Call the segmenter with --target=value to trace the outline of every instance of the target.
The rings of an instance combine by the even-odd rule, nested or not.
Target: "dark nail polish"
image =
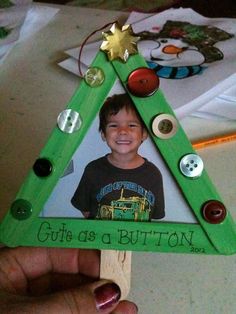
[[[111,307],[114,304],[118,302],[121,296],[121,292],[119,286],[114,283],[107,283],[95,289],[95,291],[94,291],[97,309],[101,311]]]

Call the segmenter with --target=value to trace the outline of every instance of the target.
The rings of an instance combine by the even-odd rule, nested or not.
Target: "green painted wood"
[[[92,88],[83,81],[67,105],[66,107],[80,112],[83,124],[80,130],[72,134],[66,134],[55,127],[48,141],[40,155],[50,160],[54,166],[54,172],[47,178],[38,178],[31,170],[15,199],[25,199],[32,204],[32,215],[26,220],[14,219],[9,211],[0,226],[0,241],[9,246],[35,246],[72,247],[127,250],[202,254],[232,254],[236,252],[235,237],[235,227],[229,215],[222,225],[210,226],[203,221],[199,212],[200,206],[210,196],[220,199],[205,172],[199,181],[187,179],[180,174],[177,165],[180,157],[193,151],[191,146],[180,126],[178,132],[174,138],[165,141],[153,138],[156,145],[183,191],[190,205],[193,209],[200,224],[191,224],[155,222],[148,223],[142,222],[102,221],[93,221],[84,219],[60,218],[39,218],[40,213],[57,182],[77,149],[86,135],[88,129],[99,110],[118,75],[125,86],[128,74],[137,67],[146,66],[144,59],[138,55],[131,57],[125,65],[116,61],[112,63],[108,62],[104,53],[99,51],[92,65],[102,68],[105,74],[105,81],[100,87]],[[155,115],[165,112],[173,113],[161,92],[159,91],[151,97],[139,99],[131,95],[151,134],[150,122]],[[193,198],[190,194],[194,191],[198,191]],[[219,239],[224,232],[224,239]],[[215,237],[218,230],[220,235]]]
[[[100,221],[80,219],[43,218],[37,219],[33,219],[29,225],[26,233],[19,233],[19,237],[14,237],[14,246],[24,245],[25,246],[39,246],[56,247],[109,249],[135,251],[147,251],[171,253],[208,254],[220,254],[208,240],[200,225],[194,224],[159,223],[159,222],[144,223],[127,221],[122,223],[119,221]],[[21,228],[21,222],[18,222],[18,228]]]

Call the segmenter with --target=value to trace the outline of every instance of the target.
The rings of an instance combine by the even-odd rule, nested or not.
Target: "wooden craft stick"
[[[126,299],[130,290],[131,280],[131,265],[132,251],[104,250],[101,251],[100,274],[100,279],[106,279],[111,280],[116,283],[120,287],[121,291],[121,300]]]

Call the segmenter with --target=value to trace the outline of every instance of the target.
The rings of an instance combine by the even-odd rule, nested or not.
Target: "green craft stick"
[[[142,98],[131,96],[141,115],[158,150],[163,157],[180,187],[195,215],[200,224],[193,224],[157,222],[106,221],[66,218],[39,218],[40,213],[52,191],[73,155],[83,140],[91,124],[114,83],[117,75],[126,87],[128,75],[136,68],[146,66],[144,59],[140,55],[131,56],[126,64],[117,61],[109,62],[103,52],[99,52],[91,66],[101,68],[105,75],[105,82],[100,87],[91,87],[83,81],[69,102],[67,108],[77,111],[81,116],[82,124],[79,130],[71,134],[64,133],[56,126],[39,157],[49,159],[54,167],[51,175],[45,178],[40,178],[31,170],[15,199],[29,202],[29,208],[24,204],[25,211],[22,216],[26,219],[17,218],[22,209],[17,207],[15,219],[10,208],[0,226],[0,241],[9,246],[17,246],[21,245],[30,246],[71,247],[141,251],[205,254],[232,254],[236,252],[236,240],[235,225],[228,212],[226,219],[220,224],[213,225],[206,222],[202,217],[200,211],[202,204],[212,198],[221,200],[205,171],[201,177],[195,180],[184,177],[180,172],[178,166],[179,160],[183,155],[194,152],[179,123],[177,133],[171,138],[167,140],[161,140],[153,136],[150,123],[155,115],[165,112],[173,115],[173,111],[167,103],[161,91],[158,91],[150,97]]]

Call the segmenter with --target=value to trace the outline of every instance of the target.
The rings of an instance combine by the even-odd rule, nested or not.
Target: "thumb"
[[[66,290],[51,294],[38,297],[23,297],[12,295],[5,296],[4,303],[0,301],[2,314],[15,313],[23,313],[25,314],[30,313],[39,314],[43,313],[58,314],[95,314],[99,313],[104,314],[109,314],[115,309],[119,301],[121,295],[120,288],[115,283],[102,280],[96,282],[71,289]]]
[[[117,284],[103,280],[101,280],[91,284],[85,285],[77,289],[68,290],[63,292],[63,297],[65,304],[70,311],[69,313],[90,314],[100,313],[105,314],[111,313],[115,308],[120,300],[121,294],[120,288]]]
[[[52,305],[53,305],[52,312],[48,311],[48,313],[53,314],[58,314],[58,312],[61,314],[98,314],[96,313],[105,314],[109,314],[113,313],[122,314],[137,314],[138,310],[137,306],[133,302],[127,301],[121,301],[120,303],[121,291],[118,285],[112,282],[109,282],[105,280],[101,280],[91,284],[85,285],[77,289],[73,289],[61,292],[56,296],[56,300],[53,300]],[[60,306],[56,309],[54,304],[58,304],[59,298],[63,298],[62,299],[63,306],[59,305]],[[46,310],[48,310],[47,306]]]

